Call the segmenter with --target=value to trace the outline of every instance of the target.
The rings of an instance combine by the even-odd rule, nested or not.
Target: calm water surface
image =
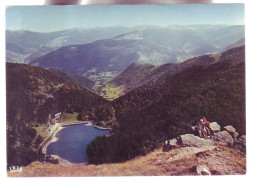
[[[91,126],[87,126],[83,124],[78,124],[80,125],[69,125],[67,126],[56,134],[56,136],[58,139],[57,141],[50,144],[47,148],[46,154],[51,155],[57,155],[62,158],[72,163],[83,163],[87,162],[86,153],[86,148],[89,143],[98,136],[102,136],[108,134],[109,130],[101,130]]]

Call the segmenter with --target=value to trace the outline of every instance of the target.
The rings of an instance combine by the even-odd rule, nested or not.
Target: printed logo
[[[22,172],[22,167],[16,166],[12,166],[8,168],[10,169],[9,170],[12,172]]]

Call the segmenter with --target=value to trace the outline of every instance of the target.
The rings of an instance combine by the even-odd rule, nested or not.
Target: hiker
[[[207,133],[210,137],[211,139],[212,137],[212,136],[210,132],[210,126],[209,128],[210,123],[203,115],[203,118],[202,118],[205,125],[205,130],[206,128]]]
[[[207,138],[207,133],[205,129],[205,122],[204,124],[203,119],[200,119],[200,123],[199,121],[195,126],[197,128],[200,138],[202,138],[202,135],[206,140]]]

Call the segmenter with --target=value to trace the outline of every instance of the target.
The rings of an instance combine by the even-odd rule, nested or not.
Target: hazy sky
[[[26,6],[8,7],[6,10],[6,29],[17,30],[29,30],[43,32],[47,32],[67,29],[72,28],[85,28],[111,26],[124,26],[147,25],[173,25],[177,24],[181,25],[194,24],[244,24],[244,4],[186,4],[179,4],[175,5],[98,5],[76,6]]]

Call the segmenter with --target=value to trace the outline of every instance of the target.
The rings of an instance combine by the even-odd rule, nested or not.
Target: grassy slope
[[[73,122],[78,121],[77,118],[79,113],[76,113],[76,112],[72,114],[68,113],[64,113],[62,117],[62,123],[69,123]]]
[[[162,152],[162,147],[144,156],[135,158],[129,161],[122,163],[81,166],[65,166],[50,164],[45,164],[38,162],[33,162],[28,166],[23,168],[22,172],[9,172],[8,177],[45,177],[68,176],[154,176],[161,175],[159,176],[182,175],[195,175],[191,168],[198,164],[206,164],[213,174],[219,175],[228,174],[246,174],[246,158],[240,155],[233,149],[225,147],[218,147],[219,151],[214,149],[210,150],[202,148],[188,148],[183,148],[172,150],[168,152]],[[199,157],[197,153],[201,153]]]

